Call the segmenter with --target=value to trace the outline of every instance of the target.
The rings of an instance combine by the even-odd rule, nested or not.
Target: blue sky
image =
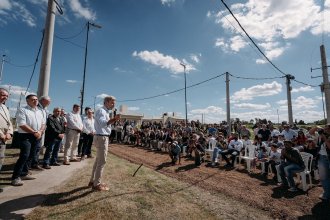
[[[277,122],[277,111],[281,121],[287,120],[286,91],[285,79],[281,78],[282,74],[274,69],[261,55],[240,29],[220,0],[93,0],[58,0],[65,14],[57,14],[56,19],[49,94],[52,98],[51,111],[54,106],[61,106],[70,111],[73,103],[78,103],[82,84],[86,30],[85,26],[87,21],[102,25],[101,29],[92,28],[89,34],[88,57],[85,90],[85,106],[93,107],[94,99],[98,107],[104,95],[109,94],[116,96],[118,106],[122,104],[127,105],[130,111],[148,117],[158,117],[165,112],[175,112],[184,118],[185,111],[183,91],[156,98],[130,102],[124,100],[139,99],[173,91],[184,87],[184,73],[180,62],[187,63],[187,86],[191,85],[227,72],[234,76],[253,78],[276,78],[265,80],[249,80],[231,77],[230,82],[231,104],[231,117],[247,120],[255,118],[266,118]],[[315,86],[321,84],[321,78],[310,79],[312,75],[317,76],[321,75],[321,70],[316,70],[311,73],[310,68],[321,67],[319,47],[323,42],[329,57],[330,9],[330,0],[301,0],[297,1],[271,0],[247,0],[245,1],[225,1],[246,30],[273,63],[283,72],[294,75],[298,81]],[[47,5],[47,0],[0,0],[0,55],[6,55],[1,86],[10,87],[11,96],[8,104],[13,115],[18,104],[20,92],[26,90],[33,67],[17,67],[34,64],[44,27]],[[188,119],[200,119],[204,113],[206,122],[218,122],[226,119],[225,89],[225,76],[221,76],[213,80],[187,90]],[[319,87],[312,87],[292,81],[293,118],[299,120],[312,121],[323,119],[322,101]],[[37,92],[41,57],[39,59],[29,92]]]

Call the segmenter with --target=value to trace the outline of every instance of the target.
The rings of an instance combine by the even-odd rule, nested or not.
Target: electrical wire
[[[221,0],[221,1],[229,12],[236,21],[240,27],[243,31],[253,44],[263,56],[272,66],[282,74],[285,76],[288,75],[286,74],[275,65],[264,53],[254,41],[242,26],[238,20],[230,9],[224,1],[225,0]]]
[[[54,0],[54,1],[56,5],[56,7],[58,11],[61,15],[63,15],[63,11],[62,8],[56,0]]]
[[[37,64],[40,53],[43,43],[44,39],[45,32],[43,29],[42,33],[42,37],[40,45],[38,51],[36,59],[34,65],[33,70],[31,74],[27,88],[24,95],[26,95],[31,83],[33,76],[35,71],[36,65]]]
[[[180,88],[182,89],[178,89],[168,92],[156,95],[142,98],[133,99],[121,100],[117,100],[117,102],[131,102],[145,100],[156,98],[171,94],[176,93],[180,91],[182,91],[186,88]],[[205,83],[209,81],[213,80],[222,76],[226,74],[224,73],[202,81],[186,87],[188,90],[188,88],[192,88]],[[95,104],[98,104],[103,101],[95,102]],[[89,106],[93,106],[94,104],[90,105],[86,105]]]
[[[55,35],[55,38],[57,38],[71,44],[72,45],[82,49],[85,49],[85,47],[81,45],[77,44],[73,42],[59,37]]]
[[[302,82],[295,79],[291,79],[294,81],[298,83],[306,86],[315,87],[320,87],[317,85],[313,85]]]
[[[83,25],[83,28],[77,33],[71,36],[67,37],[62,37],[58,35],[55,34],[56,37],[63,40],[65,39],[66,40],[75,38],[81,34],[85,29],[87,26],[87,24]]]
[[[10,65],[15,67],[22,68],[27,68],[32,66],[35,64],[23,65],[19,65],[9,62],[11,61],[5,60],[3,61]]]
[[[268,77],[260,78],[246,77],[236,76],[232,74],[229,73],[229,75],[233,77],[238,79],[253,80],[267,80],[280,79],[285,78],[285,76],[277,77]]]

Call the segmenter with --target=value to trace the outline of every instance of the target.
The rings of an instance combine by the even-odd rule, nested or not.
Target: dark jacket
[[[56,139],[61,139],[57,136],[60,134],[64,134],[65,132],[65,125],[64,127],[65,122],[63,118],[62,117],[56,118],[52,115],[48,117],[47,122],[47,127],[45,133],[45,146],[47,146]]]
[[[300,150],[294,149],[296,148],[292,148],[290,149],[283,149],[281,153],[282,160],[283,159],[284,159],[289,162],[294,163],[298,165],[303,168],[305,168],[305,165],[301,155],[299,151]]]

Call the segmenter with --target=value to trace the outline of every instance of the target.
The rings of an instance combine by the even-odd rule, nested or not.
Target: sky
[[[175,112],[179,117],[185,118],[184,83],[184,68],[180,63],[186,64],[187,102],[188,119],[204,121],[210,123],[226,120],[226,85],[225,72],[230,73],[230,101],[231,117],[249,121],[256,118],[265,118],[274,122],[288,121],[287,92],[283,73],[293,75],[297,81],[292,81],[292,95],[293,119],[309,122],[323,119],[322,95],[319,86],[323,78],[310,78],[323,75],[320,69],[311,71],[312,68],[321,68],[320,45],[324,45],[329,57],[330,11],[330,0],[224,0],[240,23],[259,48],[276,67],[272,66],[261,54],[245,34],[220,0],[57,0],[63,11],[63,15],[56,12],[49,93],[52,99],[50,110],[59,106],[70,112],[74,103],[80,103],[80,92],[82,87],[86,37],[88,21],[100,25],[100,29],[90,25],[85,85],[84,106],[101,107],[104,96],[113,94],[117,99],[117,106],[126,105],[131,113],[142,114],[148,118],[159,118],[164,112]],[[22,92],[37,93],[40,70],[41,53],[32,76],[33,67],[41,41],[47,12],[47,0],[0,0],[0,54],[4,55],[3,72],[0,86],[10,90],[10,97],[6,104],[14,117]],[[25,106],[24,96],[20,105]]]

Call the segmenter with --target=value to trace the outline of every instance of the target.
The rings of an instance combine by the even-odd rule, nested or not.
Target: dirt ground
[[[306,192],[300,190],[297,192],[290,192],[277,186],[272,180],[270,175],[267,180],[262,178],[259,170],[253,174],[248,174],[243,164],[239,165],[236,169],[227,169],[223,168],[224,162],[221,163],[220,167],[214,168],[209,167],[207,163],[203,163],[200,167],[196,167],[191,159],[182,158],[181,165],[171,166],[169,156],[165,153],[157,151],[153,151],[145,148],[125,145],[112,144],[109,151],[115,155],[137,164],[143,164],[141,170],[145,166],[153,169],[161,173],[176,179],[204,189],[209,191],[211,196],[213,192],[220,192],[234,200],[241,201],[255,208],[267,211],[272,218],[277,219],[330,219],[330,205],[326,203],[322,203],[318,197],[322,193],[322,189],[317,181],[313,183],[313,187]]]

